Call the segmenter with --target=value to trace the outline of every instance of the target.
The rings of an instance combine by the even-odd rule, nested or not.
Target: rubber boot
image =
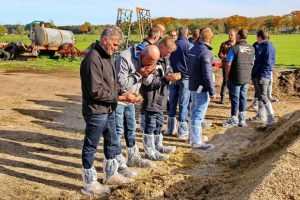
[[[127,154],[128,158],[127,161],[127,165],[131,167],[151,168],[156,167],[156,166],[152,161],[145,159],[142,158],[139,152],[139,150],[137,146],[132,146],[134,147],[127,148]]]
[[[194,149],[205,150],[209,150],[214,148],[214,145],[212,144],[205,144],[203,141],[202,132],[202,128],[201,126],[197,126],[191,125],[190,127],[191,143],[191,147]]]
[[[143,133],[144,132],[145,124],[145,115],[141,114],[139,114],[139,121],[140,129]]]
[[[253,98],[253,99],[250,106],[246,109],[248,110],[251,111],[257,111],[258,109],[258,98]]]
[[[133,170],[129,170],[126,164],[126,162],[124,157],[121,153],[120,155],[116,155],[116,157],[115,157],[118,162],[119,166],[118,169],[118,173],[125,177],[132,178],[136,176],[137,176],[138,173],[137,172]]]
[[[258,101],[258,109],[257,114],[253,117],[249,118],[250,121],[262,121],[266,120],[266,110],[264,105],[262,101]]]
[[[84,184],[84,189],[81,189],[81,192],[86,195],[91,196],[101,195],[105,195],[110,193],[110,189],[106,186],[101,185],[97,180],[97,172],[95,168],[93,167],[89,169],[86,169],[82,168],[82,176]]]
[[[118,171],[119,165],[117,160],[115,159],[104,159],[103,170],[104,168],[105,179],[104,177],[103,182],[104,184],[115,185],[121,185],[128,184],[134,182],[134,180],[130,178],[125,177],[118,173]]]
[[[267,102],[269,103],[265,104],[266,111],[267,115],[267,119],[264,125],[264,127],[267,127],[275,123],[274,113],[271,102]]]
[[[240,112],[239,115],[239,121],[238,126],[243,127],[247,126],[246,121],[246,112]]]
[[[157,135],[154,135],[155,149],[161,153],[165,153],[168,154],[172,153],[176,151],[176,147],[175,146],[165,147],[163,145],[163,135],[161,134]]]
[[[179,122],[177,136],[179,139],[188,139],[189,135],[188,127],[188,123],[186,122]]]
[[[271,80],[269,86],[268,84],[267,92],[267,96],[270,102],[273,103],[277,103],[278,101],[278,99],[273,98],[272,95],[272,83]]]
[[[174,135],[176,132],[177,126],[176,128],[177,121],[175,117],[168,117],[167,122],[167,128],[168,128],[164,133],[164,135]]]
[[[158,151],[155,149],[154,136],[153,134],[143,134],[143,142],[145,154],[145,157],[151,160],[159,161],[166,160],[169,158],[169,155],[163,154]]]

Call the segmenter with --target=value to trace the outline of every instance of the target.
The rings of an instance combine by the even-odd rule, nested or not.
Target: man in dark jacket
[[[148,37],[143,39],[144,40],[140,43],[145,47],[146,47],[150,45],[156,45],[158,46],[159,41],[161,38],[161,29],[157,26],[155,26],[151,28],[148,34]],[[140,110],[139,119],[139,123],[140,127],[139,127],[142,132],[144,131],[145,121],[145,114],[143,109]],[[142,89],[140,92],[144,99],[144,95]]]
[[[169,73],[170,67],[168,57],[172,52],[176,50],[176,45],[172,38],[168,37],[161,40],[159,44],[160,56],[156,66],[157,70],[152,79],[151,84],[147,85],[142,85],[142,89],[144,94],[144,100],[141,108],[145,111],[145,125],[143,138],[144,146],[145,153],[148,158],[152,160],[164,160],[170,157],[163,153],[170,153],[174,152],[176,148],[175,146],[168,148],[163,146],[163,136],[161,132],[161,129],[164,123],[164,119],[163,112],[166,108],[168,91],[167,90],[167,86],[170,81],[175,81],[180,79],[180,74]]]
[[[272,44],[269,40],[269,33],[263,30],[259,30],[257,33],[257,50],[255,53],[255,59],[254,66],[252,70],[252,77],[254,85],[258,100],[258,110],[256,116],[251,119],[254,120],[258,120],[262,117],[265,110],[267,114],[267,120],[265,123],[265,127],[275,123],[273,107],[268,97],[268,87],[270,83],[272,74],[273,67],[275,64],[275,59],[276,55],[275,53],[275,49]]]
[[[224,104],[225,99],[226,87],[225,69],[226,67],[226,59],[229,49],[235,44],[236,40],[236,30],[232,29],[231,28],[228,32],[228,40],[222,43],[219,50],[218,56],[222,61],[222,70],[223,80],[220,93],[220,98],[221,96],[220,103],[223,104]]]
[[[179,27],[179,36],[176,42],[177,50],[172,53],[170,57],[170,62],[172,69],[174,73],[181,72],[181,79],[173,83],[169,87],[169,106],[168,119],[167,124],[168,122],[168,130],[164,133],[167,135],[171,135],[175,133],[176,125],[176,121],[175,114],[176,116],[177,104],[179,100],[179,109],[178,120],[179,122],[178,127],[177,136],[182,139],[188,139],[188,126],[187,122],[188,114],[188,108],[190,97],[190,92],[188,88],[189,78],[189,74],[187,64],[188,53],[193,45],[188,41],[188,27]]]
[[[133,182],[132,180],[125,177],[118,173],[119,165],[116,156],[118,149],[118,140],[116,131],[115,116],[115,111],[117,104],[118,98],[131,102],[136,101],[135,96],[129,93],[125,94],[122,96],[118,97],[118,87],[115,70],[112,60],[112,56],[117,50],[122,40],[122,34],[119,28],[113,26],[105,29],[101,36],[100,41],[97,41],[93,47],[82,61],[80,69],[82,96],[82,112],[86,125],[84,141],[82,151],[82,175],[84,183],[84,188],[82,192],[87,195],[96,195],[105,193],[109,193],[109,188],[101,186],[97,179],[97,172],[93,165],[94,158],[101,135],[104,137],[104,152],[105,156],[103,169],[105,174],[104,183],[110,184],[120,184]]]
[[[199,41],[195,43],[194,47],[190,50],[188,60],[189,74],[189,89],[191,92],[191,97],[192,101],[191,106],[191,111],[190,136],[190,140],[192,148],[206,150],[214,148],[213,144],[205,144],[203,140],[202,133],[202,128],[201,124],[204,119],[210,99],[210,98],[214,100],[216,96],[215,88],[213,82],[213,74],[212,70],[213,56],[211,52],[212,49],[210,45],[213,37],[213,34],[210,28],[206,28],[201,34],[202,41]]]
[[[192,37],[188,38],[189,42],[194,45],[199,39],[200,37],[200,28],[195,28],[197,29],[194,29]]]
[[[226,61],[226,79],[229,92],[229,95],[231,103],[231,117],[227,120],[223,122],[223,127],[231,127],[239,125],[240,126],[246,126],[245,117],[246,104],[247,98],[248,84],[250,80],[252,67],[253,67],[255,50],[254,50],[253,46],[249,45],[246,40],[249,32],[243,29],[240,29],[237,34],[236,44],[232,47],[230,49],[227,56]],[[239,110],[239,115],[237,114]]]

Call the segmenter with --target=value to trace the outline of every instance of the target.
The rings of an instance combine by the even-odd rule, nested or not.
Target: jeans
[[[201,124],[204,119],[208,106],[210,99],[208,92],[202,92],[198,93],[194,91],[191,91],[191,96],[192,100],[191,107],[191,124],[194,126],[201,126]]]
[[[254,84],[255,90],[257,94],[258,101],[262,101],[265,105],[266,104],[269,102],[268,94],[267,96],[268,87],[270,82],[270,79],[262,77],[260,78],[254,78]]]
[[[152,134],[157,135],[161,134],[161,130],[164,123],[164,119],[163,112],[154,112],[146,111],[145,114],[145,134]]]
[[[226,87],[227,83],[225,77],[225,64],[224,66],[223,64],[222,69],[223,80],[220,93],[221,99],[222,100],[224,100],[226,91]]]
[[[135,146],[135,140],[136,130],[135,132],[136,126],[135,109],[134,104],[122,104],[118,103],[116,110],[116,129],[119,141],[119,146],[120,144],[121,145],[120,140],[123,134],[124,134],[126,145],[129,148]],[[120,145],[120,151],[122,147]],[[121,151],[120,152],[117,153],[121,154]]]
[[[188,113],[188,108],[190,97],[190,92],[188,88],[189,82],[188,78],[183,80],[180,80],[173,83],[169,86],[169,104],[170,108],[168,115],[170,117],[175,117],[177,106],[178,100],[179,102],[179,111],[178,118],[179,122],[185,122],[187,121]]]
[[[118,139],[116,129],[115,116],[115,112],[113,112],[108,114],[91,115],[87,115],[83,116],[86,123],[85,134],[83,146],[82,151],[82,164],[85,169],[89,169],[93,166],[94,158],[100,139],[101,133],[104,138],[104,153],[106,159],[114,159],[116,154],[119,150]]]
[[[229,80],[227,83],[228,88],[229,92],[229,96],[231,103],[231,116],[237,116],[238,112],[243,112],[246,110],[247,94],[248,88],[248,84],[240,84],[232,82]]]
[[[210,99],[208,92],[202,92],[198,93],[194,91],[191,91],[191,100],[192,98],[191,107],[191,116],[190,135],[190,140],[192,144],[201,144],[202,142],[202,121],[204,120],[205,116],[208,106]]]

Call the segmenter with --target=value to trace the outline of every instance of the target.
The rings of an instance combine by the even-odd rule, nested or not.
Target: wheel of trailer
[[[0,50],[0,60],[8,60],[10,58],[10,54],[7,52],[3,50]]]

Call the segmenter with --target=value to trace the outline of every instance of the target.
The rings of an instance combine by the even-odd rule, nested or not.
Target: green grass
[[[276,65],[280,67],[291,68],[300,68],[300,34],[292,34],[288,35],[271,35],[271,41],[274,45],[276,49],[277,55]],[[37,59],[31,58],[29,62],[11,61],[5,61],[0,62],[0,68],[23,68],[39,70],[78,70],[81,62],[82,58],[77,58],[71,62],[67,59],[49,59],[46,57],[42,57]],[[92,35],[82,34],[80,35],[76,35],[76,45],[80,50],[84,50],[90,46],[90,44],[94,42],[99,39],[99,35]],[[30,41],[26,35],[22,36],[18,35],[12,36],[0,36],[0,42],[21,41],[29,45]],[[213,54],[217,55],[219,48],[220,44],[228,39],[228,35],[215,35],[212,45],[213,49]],[[249,44],[253,44],[256,40],[255,35],[250,35],[247,40]],[[129,40],[138,42],[140,39],[138,35],[131,35]]]

